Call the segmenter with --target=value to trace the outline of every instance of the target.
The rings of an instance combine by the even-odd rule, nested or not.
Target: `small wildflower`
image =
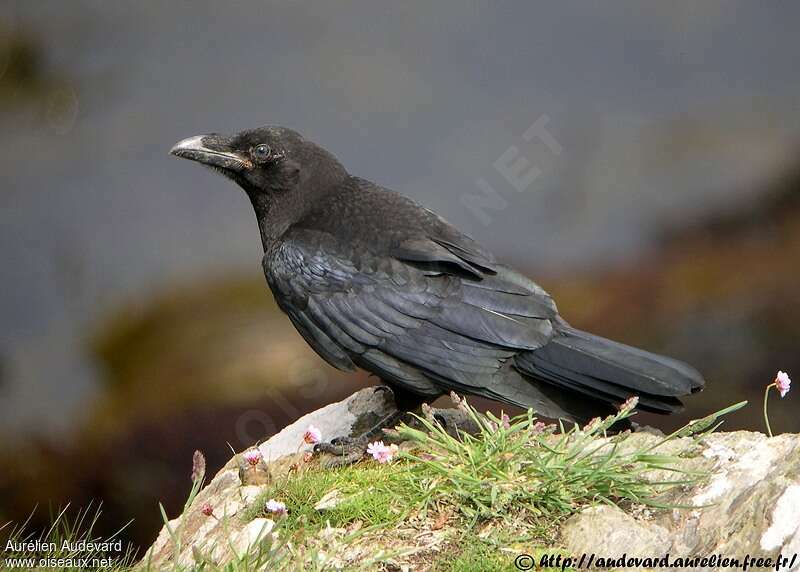
[[[305,443],[312,445],[320,443],[322,440],[322,435],[321,430],[313,425],[309,425],[303,436],[303,439]]]
[[[509,416],[505,413],[501,411],[501,416],[498,423],[492,421],[488,421],[488,427],[491,432],[497,432],[501,427],[504,429],[510,429],[510,420]]]
[[[779,370],[775,378],[772,383],[766,386],[764,396],[763,413],[767,430],[767,433],[769,437],[773,436],[769,421],[767,407],[769,391],[773,387],[777,389],[782,399],[790,391],[791,381],[787,373]]]
[[[773,383],[780,393],[781,398],[785,397],[786,394],[790,391],[791,381],[788,374],[779,370]]]
[[[542,433],[546,429],[546,425],[543,421],[538,421],[533,424],[532,429],[533,433]]]
[[[638,404],[639,400],[638,396],[631,396],[622,404],[620,408],[620,412],[626,413],[633,410]]]
[[[283,502],[278,501],[274,499],[269,499],[265,504],[265,509],[269,512],[278,515],[284,515],[288,513],[286,506]]]
[[[263,457],[259,449],[257,448],[252,448],[244,452],[243,457],[247,463],[254,467],[260,463]]]
[[[432,424],[436,425],[438,422],[435,417],[433,409],[426,403],[421,404],[421,411],[425,419]]]
[[[209,502],[204,502],[200,509],[200,512],[204,515],[208,517],[210,517],[214,516],[213,512],[214,512],[213,508]]]
[[[394,444],[387,446],[381,441],[377,441],[369,444],[366,452],[371,455],[375,460],[382,464],[391,462],[393,458],[398,452],[398,447]]]
[[[584,426],[583,431],[588,433],[594,431],[598,428],[601,423],[601,420],[598,416],[592,419]]]
[[[196,482],[200,481],[204,478],[206,470],[206,461],[204,456],[201,451],[197,450],[193,453],[192,466],[191,478],[192,482]]]
[[[460,397],[453,391],[451,391],[450,396],[452,402],[453,402],[457,409],[469,415],[471,414],[469,407],[465,399]]]
[[[312,460],[314,455],[313,454],[311,451],[307,451],[303,456],[303,461],[307,463],[311,461]]]

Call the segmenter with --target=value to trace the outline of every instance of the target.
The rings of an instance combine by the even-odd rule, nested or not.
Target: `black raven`
[[[229,137],[213,134],[193,137],[176,143],[170,153],[205,164],[236,182],[247,194],[255,211],[264,250],[263,269],[276,301],[306,341],[325,361],[342,370],[365,369],[393,388],[397,399],[409,408],[453,390],[535,410],[542,416],[580,421],[611,412],[630,396],[637,396],[640,410],[669,414],[683,408],[678,398],[704,388],[703,376],[687,364],[577,330],[560,317],[553,299],[537,284],[501,263],[488,251],[433,212],[403,196],[350,174],[331,153],[286,127],[262,127]]]

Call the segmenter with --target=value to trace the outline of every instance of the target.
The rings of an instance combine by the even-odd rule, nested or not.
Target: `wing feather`
[[[467,387],[474,394],[499,383],[502,368],[518,351],[543,347],[553,335],[551,319],[555,314],[551,298],[526,287],[525,281],[498,267],[503,274],[495,273],[493,259],[470,242],[461,243],[453,238],[406,240],[388,256],[359,252],[357,256],[331,236],[308,230],[295,231],[263,264],[272,289],[285,294],[284,309],[312,347],[337,368],[353,363],[419,393],[434,393],[456,387]],[[417,266],[420,261],[451,269],[433,272]]]

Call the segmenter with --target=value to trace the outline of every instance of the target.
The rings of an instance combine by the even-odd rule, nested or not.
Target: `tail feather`
[[[677,398],[701,390],[705,384],[702,376],[694,369],[685,363],[587,333],[563,325],[552,340],[542,348],[520,354],[516,357],[515,365],[521,372],[541,381],[611,403],[618,403],[633,395],[638,396],[640,409],[661,413],[673,413],[682,409],[682,403]]]

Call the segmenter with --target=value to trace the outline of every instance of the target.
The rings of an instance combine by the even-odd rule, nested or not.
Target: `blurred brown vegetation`
[[[190,487],[191,455],[196,448],[206,452],[209,474],[213,474],[230,458],[230,446],[238,451],[270,435],[303,414],[344,397],[365,381],[366,375],[344,375],[324,364],[307,346],[276,307],[262,279],[229,277],[170,292],[147,303],[127,308],[104,325],[89,343],[103,374],[105,386],[85,412],[77,432],[61,445],[46,441],[27,442],[19,446],[6,442],[0,449],[0,498],[4,499],[0,521],[25,519],[35,505],[46,505],[35,512],[31,527],[48,525],[47,504],[85,506],[92,500],[103,499],[103,514],[98,530],[107,534],[133,518],[126,536],[139,545],[150,542],[161,523],[157,503],[162,501],[170,514],[179,509]]]
[[[0,111],[16,110],[17,114],[16,118],[25,117],[33,120],[33,124],[45,122],[55,127],[67,116],[72,115],[74,106],[71,82],[48,65],[40,39],[27,31],[7,28],[0,21]],[[12,119],[6,115],[5,120]]]
[[[686,360],[701,369],[709,383],[705,392],[689,399],[690,413],[695,417],[746,398],[752,405],[732,417],[725,427],[764,430],[760,405],[765,385],[771,381],[778,369],[800,371],[797,341],[800,336],[800,296],[798,292],[796,263],[800,260],[800,165],[775,178],[758,200],[737,210],[666,231],[658,248],[630,265],[609,269],[596,269],[583,275],[542,281],[558,301],[561,313],[575,325],[602,335]],[[800,431],[800,424],[789,405],[772,408],[773,423],[783,431]],[[647,415],[644,420],[664,428],[675,428],[688,419],[689,415],[662,418]]]

